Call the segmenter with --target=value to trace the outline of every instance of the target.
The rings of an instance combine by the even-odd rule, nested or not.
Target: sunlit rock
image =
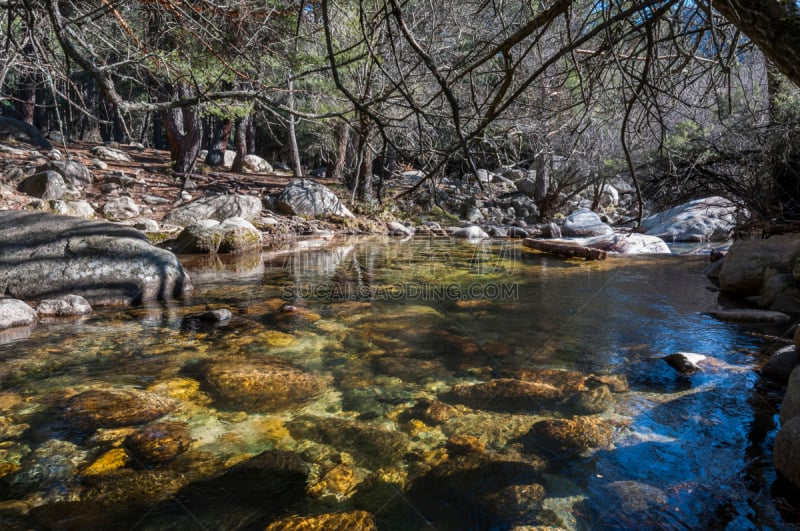
[[[187,369],[192,375],[196,375],[210,394],[224,407],[240,408],[246,411],[274,411],[306,402],[317,396],[325,387],[324,381],[315,375],[292,363],[278,357],[262,357],[251,359],[238,358],[230,359],[206,359]]]
[[[247,220],[254,220],[260,217],[262,209],[262,203],[260,198],[254,196],[241,194],[232,194],[228,195],[206,196],[184,206],[177,208],[166,215],[161,224],[170,224],[185,227],[199,221],[208,219],[222,221],[234,217],[238,217]]]
[[[14,299],[0,299],[0,329],[19,327],[30,325],[36,322],[38,317],[35,310],[22,301]]]
[[[581,209],[567,216],[561,229],[563,236],[568,237],[590,237],[606,235],[610,235],[614,233],[613,229],[601,220],[599,215],[588,209]]]
[[[572,451],[580,451],[608,446],[613,439],[614,427],[609,421],[596,417],[576,417],[572,419],[553,419],[543,420],[534,424],[529,435],[528,443],[536,447],[555,454]]]
[[[41,317],[63,317],[87,315],[92,313],[92,308],[86,299],[78,295],[67,295],[54,299],[47,299],[40,301],[36,308],[37,314]]]
[[[730,237],[737,222],[737,205],[722,197],[715,197],[694,200],[648,217],[642,220],[640,229],[647,234],[657,236],[667,241],[680,242],[723,241]]]
[[[176,404],[173,400],[156,394],[131,388],[119,389],[108,388],[85,391],[67,400],[64,415],[67,421],[80,428],[89,430],[140,424],[159,418],[175,408]]]
[[[277,205],[280,210],[288,214],[313,217],[330,214],[348,218],[354,217],[352,213],[330,189],[310,179],[297,179],[288,183],[278,197]]]

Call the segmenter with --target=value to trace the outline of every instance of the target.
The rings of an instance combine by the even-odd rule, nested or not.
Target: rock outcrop
[[[0,217],[0,294],[23,299],[41,299],[70,294],[80,295],[94,305],[113,304],[128,304],[154,299],[166,300],[183,296],[191,290],[191,282],[173,253],[151,245],[145,235],[135,229],[114,224],[36,212],[18,211],[1,211]]]
[[[734,228],[736,224],[737,208],[734,203],[722,197],[715,196],[709,198],[693,200],[665,211],[650,216],[642,220],[640,230],[649,235],[657,236],[667,241],[680,242],[724,241],[731,237]]]

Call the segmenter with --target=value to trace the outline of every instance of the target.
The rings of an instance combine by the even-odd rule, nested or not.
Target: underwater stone
[[[353,530],[364,531],[377,531],[378,529],[371,514],[365,511],[356,510],[339,513],[329,513],[311,516],[293,516],[276,521],[267,526],[266,531],[308,531],[316,529],[328,531],[349,531]]]
[[[533,425],[527,437],[529,442],[534,446],[550,451],[559,452],[574,450],[581,451],[610,445],[613,435],[613,424],[596,417],[577,417],[573,419],[551,419],[540,421]]]
[[[90,430],[98,428],[109,428],[140,424],[159,418],[175,408],[176,403],[172,400],[153,393],[132,389],[96,389],[83,392],[67,400],[64,416],[72,424],[80,428]]]
[[[186,423],[178,421],[159,421],[145,426],[133,433],[126,439],[125,444],[137,458],[146,463],[160,463],[168,461],[187,450],[190,446],[192,441],[191,433]]]

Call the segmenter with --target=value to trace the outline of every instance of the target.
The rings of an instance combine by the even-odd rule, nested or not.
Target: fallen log
[[[605,260],[607,256],[606,251],[563,242],[556,242],[529,238],[523,240],[524,246],[546,253],[568,258],[583,258],[586,260]]]

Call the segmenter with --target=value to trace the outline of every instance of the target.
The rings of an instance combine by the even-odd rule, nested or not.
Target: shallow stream
[[[285,516],[366,510],[380,529],[510,529],[516,526],[552,526],[570,529],[784,528],[787,523],[777,509],[770,455],[777,413],[758,391],[754,366],[764,343],[758,334],[781,334],[784,330],[722,323],[701,313],[719,307],[718,295],[703,276],[703,257],[612,258],[597,263],[565,261],[523,250],[518,243],[372,239],[328,243],[303,251],[228,258],[187,258],[184,262],[197,291],[186,303],[100,311],[87,319],[38,325],[28,336],[0,345],[0,527],[12,529],[261,529]],[[170,401],[163,411],[129,420],[111,404],[80,401],[81,392],[131,389]],[[682,376],[660,358],[680,351],[707,355],[702,371]],[[219,324],[195,317],[209,308],[229,308],[234,317]],[[142,446],[148,427],[173,445],[165,449]],[[151,413],[160,403],[123,406]]]

